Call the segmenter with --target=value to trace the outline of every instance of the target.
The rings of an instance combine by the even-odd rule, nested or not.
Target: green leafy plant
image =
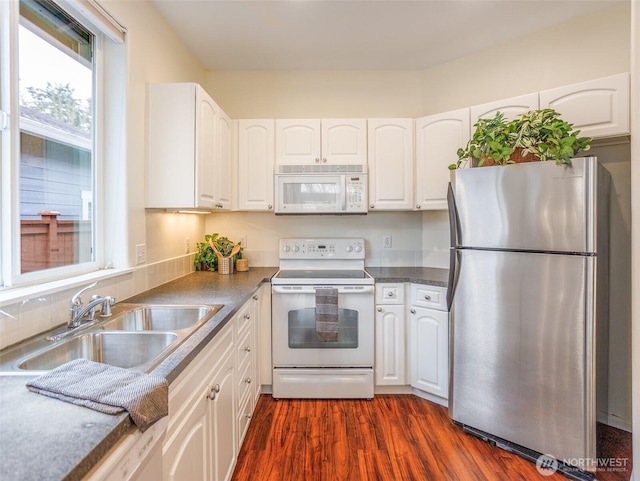
[[[552,109],[541,109],[522,114],[518,120],[517,136],[515,140],[515,146],[523,149],[522,154],[531,153],[538,157],[541,161],[554,160],[558,165],[570,163],[570,159],[581,150],[585,151],[590,149],[591,138],[585,137],[579,137],[580,130],[573,131],[573,125],[559,118],[560,114]]]
[[[227,257],[231,254],[233,249],[236,244],[226,237],[221,236],[217,233],[205,235],[204,242],[197,243],[197,251],[194,260],[194,266],[197,271],[213,271],[217,270],[218,262],[218,257],[211,244],[212,242],[223,257]],[[243,248],[240,246],[240,251],[234,257],[234,264],[237,259],[242,258],[242,252]],[[240,242],[236,243],[240,245]]]
[[[518,150],[522,157],[532,154],[541,161],[554,160],[558,165],[570,163],[570,159],[580,151],[589,150],[592,139],[587,137],[579,137],[580,130],[573,131],[573,125],[561,119],[559,113],[552,109],[539,109],[522,114],[512,121],[507,121],[502,113],[498,112],[494,118],[490,119],[481,118],[475,125],[476,129],[466,146],[457,150],[458,159],[456,163],[449,165],[449,169],[454,170],[461,167],[463,161],[470,159],[475,159],[478,167],[488,164],[508,165],[515,162],[511,156]]]
[[[468,159],[478,159],[478,166],[482,166],[488,158],[497,163],[507,163],[511,155],[515,149],[513,138],[513,123],[507,121],[502,113],[498,112],[493,119],[481,118],[474,125],[476,129],[473,135],[467,144],[465,148],[459,148],[457,152],[458,158],[457,162],[449,166],[449,169],[453,170],[461,167],[463,160]]]

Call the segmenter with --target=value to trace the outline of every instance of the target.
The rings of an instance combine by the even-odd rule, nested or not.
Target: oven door
[[[374,356],[374,286],[331,286],[327,285],[319,286],[281,285],[272,287],[272,354],[274,367],[372,367]],[[316,292],[324,288],[335,288],[338,292],[337,337],[333,340],[323,340],[316,323]]]
[[[346,208],[345,185],[345,175],[299,175],[276,175],[276,187],[275,214],[302,214],[335,213],[344,212]]]

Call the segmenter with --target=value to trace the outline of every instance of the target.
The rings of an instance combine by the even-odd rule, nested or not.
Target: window
[[[52,0],[14,0],[1,6],[11,19],[3,24],[11,33],[0,37],[3,73],[0,82],[2,93],[0,106],[5,119],[10,118],[10,128],[2,130],[2,282],[0,286],[9,286],[67,277],[96,270],[103,265],[99,226],[101,219],[101,139],[103,82],[99,80],[105,43],[116,37],[122,43],[124,30],[102,10],[95,0],[74,0],[64,3],[64,9]],[[102,25],[108,36],[102,35]]]
[[[20,259],[20,274],[95,261],[95,216],[92,211],[83,212],[83,194],[92,198],[91,205],[95,205],[94,92],[94,54],[95,36],[54,4],[46,0],[20,1],[19,52],[20,157],[19,169]]]

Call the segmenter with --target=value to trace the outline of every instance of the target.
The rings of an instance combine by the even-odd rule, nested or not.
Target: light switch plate
[[[146,263],[146,244],[138,244],[140,245],[136,245],[136,265],[138,265]]]

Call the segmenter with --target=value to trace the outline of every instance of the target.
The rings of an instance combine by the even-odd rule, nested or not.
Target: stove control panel
[[[280,240],[280,259],[321,259],[325,258],[338,259],[365,259],[365,241],[361,238],[287,238]]]

